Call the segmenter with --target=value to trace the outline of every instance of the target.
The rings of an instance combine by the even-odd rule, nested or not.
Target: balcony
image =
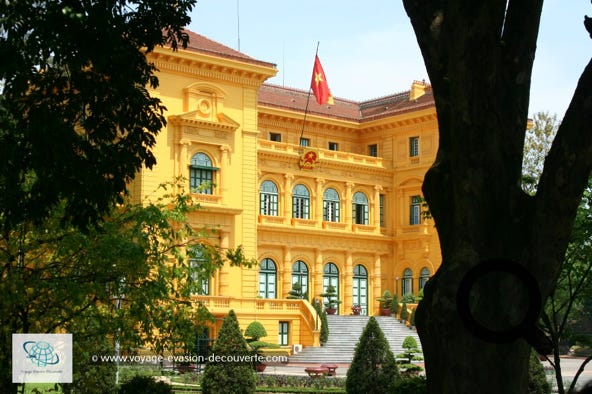
[[[337,165],[350,164],[355,164],[366,168],[371,167],[381,169],[388,168],[392,168],[392,162],[379,157],[358,154],[342,151],[335,151],[321,148],[311,147],[318,152],[318,161],[326,163],[332,163]],[[300,145],[286,143],[260,139],[258,142],[258,150],[260,155],[267,156],[287,155],[297,157],[302,153],[303,149]]]
[[[250,313],[255,310],[258,316],[273,316],[282,317],[291,316],[298,317],[301,322],[301,328],[305,331],[304,336],[311,339],[310,345],[316,346],[320,346],[320,321],[315,310],[309,302],[305,300],[279,299],[269,299],[223,296],[214,296],[194,295],[191,300],[202,303],[212,314],[220,316],[227,314],[230,309],[234,310],[239,318],[241,313]]]

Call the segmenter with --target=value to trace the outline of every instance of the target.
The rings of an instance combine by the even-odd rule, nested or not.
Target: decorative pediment
[[[205,120],[215,120],[218,116],[224,112],[224,103],[225,99],[228,95],[226,91],[216,84],[204,81],[198,81],[189,85],[184,88],[184,112],[196,111],[197,116]]]
[[[223,113],[219,113],[213,118],[204,118],[202,111],[198,109],[193,111],[178,115],[173,115],[168,118],[169,123],[176,126],[185,126],[217,131],[233,132],[240,127],[240,124]]]

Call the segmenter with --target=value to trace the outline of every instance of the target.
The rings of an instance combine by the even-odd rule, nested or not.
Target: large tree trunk
[[[527,120],[531,70],[535,51],[542,0],[510,0],[507,5],[504,0],[455,0],[445,1],[403,0],[417,37],[433,87],[439,123],[439,149],[435,163],[426,175],[423,190],[439,234],[443,261],[439,270],[426,286],[424,298],[415,317],[424,352],[430,393],[526,393],[529,352],[536,332],[532,324],[515,335],[502,336],[506,331],[520,327],[522,323],[540,312],[538,301],[543,302],[553,289],[567,244],[578,203],[592,167],[592,65],[585,70],[547,159],[537,194],[529,197],[521,188],[522,153]],[[493,259],[502,259],[511,272],[496,268],[482,273],[464,295],[458,298],[459,286],[472,269],[486,267],[484,263]],[[481,337],[459,316],[458,301],[470,299],[468,313],[489,333]]]

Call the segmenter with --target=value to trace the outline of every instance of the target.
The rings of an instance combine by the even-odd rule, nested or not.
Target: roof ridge
[[[205,36],[185,28],[183,30],[187,33],[189,40],[186,50],[190,50],[213,54],[217,56],[238,60],[245,62],[257,64],[269,67],[277,68],[277,64],[270,62],[259,60],[244,53]]]
[[[306,90],[299,88],[292,87],[288,87],[271,83],[266,82],[262,84],[262,87],[268,87],[282,89],[288,91],[290,91],[296,93],[300,93],[304,95],[308,95],[311,89],[307,90]],[[335,96],[333,96],[333,99],[342,102],[352,104],[359,105],[363,102],[358,101]]]

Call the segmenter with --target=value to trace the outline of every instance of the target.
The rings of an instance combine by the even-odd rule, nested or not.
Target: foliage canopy
[[[188,37],[181,28],[190,22],[189,14],[196,0],[164,1],[125,1],[97,2],[61,0],[28,2],[14,1],[0,2],[0,82],[2,86],[0,97],[0,207],[3,229],[9,229],[21,223],[46,217],[55,206],[64,204],[65,220],[83,227],[98,220],[107,213],[114,202],[122,203],[127,184],[142,166],[152,167],[156,161],[150,150],[155,144],[155,137],[165,124],[164,108],[159,99],[150,96],[146,87],[158,87],[154,64],[149,64],[145,55],[157,46],[169,46],[173,49],[187,45]]]

